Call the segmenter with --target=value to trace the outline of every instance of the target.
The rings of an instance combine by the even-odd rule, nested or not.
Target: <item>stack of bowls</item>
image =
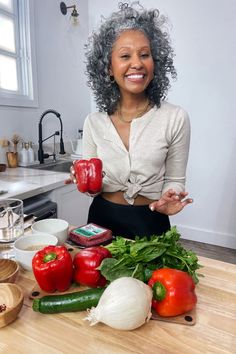
[[[22,267],[27,270],[32,271],[32,260],[37,251],[49,245],[61,245],[65,243],[68,237],[69,223],[61,219],[44,219],[34,223],[31,227],[32,231],[32,234],[24,235],[15,241],[14,246],[15,259],[19,262]]]
[[[69,225],[67,221],[60,219],[43,219],[45,220],[40,220],[34,223],[31,227],[33,233],[37,233],[40,232],[51,234],[57,237],[58,240],[58,244],[61,245],[65,243],[68,237],[68,235]]]

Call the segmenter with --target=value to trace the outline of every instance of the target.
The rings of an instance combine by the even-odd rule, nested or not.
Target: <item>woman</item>
[[[88,221],[103,226],[112,230],[115,236],[119,235],[127,237],[159,235],[170,229],[169,215],[174,215],[183,209],[187,204],[192,203],[192,199],[186,197],[188,193],[184,191],[186,167],[188,157],[190,133],[190,126],[187,113],[181,108],[164,101],[170,85],[168,75],[175,77],[176,73],[173,63],[173,53],[167,34],[162,30],[165,20],[157,10],[137,10],[124,3],[118,12],[113,13],[101,26],[99,30],[91,36],[86,48],[88,82],[94,93],[99,112],[91,114],[85,119],[83,137],[83,157],[87,159],[97,157],[102,160],[104,169],[103,188],[100,194],[94,198],[89,210]]]

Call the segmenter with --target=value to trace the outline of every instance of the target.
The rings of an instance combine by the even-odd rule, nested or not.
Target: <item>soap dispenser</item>
[[[24,141],[22,144],[22,148],[20,152],[20,163],[22,163],[24,165],[28,164],[29,161],[28,156],[28,152],[26,148],[26,144]]]
[[[76,154],[80,156],[82,155],[82,145],[83,131],[84,130],[80,129],[78,131],[78,137],[76,150]]]
[[[73,158],[77,158],[82,156],[82,141],[83,131],[84,130],[80,129],[78,131],[78,138],[76,142],[76,146],[74,149],[74,145],[72,141],[73,140],[70,140],[72,148],[73,154],[71,155]]]
[[[28,157],[29,163],[33,163],[34,161],[34,151],[32,147],[32,142],[27,143],[29,144],[28,153]]]

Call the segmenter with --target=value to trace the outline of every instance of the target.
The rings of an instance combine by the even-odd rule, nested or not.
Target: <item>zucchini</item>
[[[83,311],[87,309],[97,305],[101,296],[105,289],[106,288],[96,288],[94,289],[89,289],[77,292],[72,293],[68,293],[60,295],[48,295],[41,298],[34,299],[33,302],[32,307],[34,311],[46,314],[60,313],[65,312]]]

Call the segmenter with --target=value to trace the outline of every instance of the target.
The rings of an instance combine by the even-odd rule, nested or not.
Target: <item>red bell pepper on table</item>
[[[62,292],[66,290],[70,287],[72,281],[73,273],[73,262],[70,254],[65,246],[47,246],[36,253],[32,260],[32,266],[34,275],[37,282],[41,289],[47,292],[53,292],[57,290]]]
[[[175,316],[185,313],[193,309],[197,302],[197,297],[195,293],[195,285],[193,280],[191,276],[186,272],[175,269],[166,268],[162,268],[154,271],[148,283],[148,285],[152,287],[153,291],[153,295],[152,306],[160,316],[166,317]]]
[[[89,247],[80,251],[75,256],[73,261],[74,267],[74,271],[73,280],[77,283],[93,288],[106,286],[106,281],[105,277],[101,275],[101,272],[97,268],[101,263],[104,258],[111,258],[112,256],[110,251],[104,247],[100,246],[95,247]]]
[[[100,159],[96,158],[92,158],[89,160],[82,159],[80,160],[76,160],[74,163],[75,173],[77,181],[77,187],[79,191],[83,193],[87,192],[91,194],[95,194],[101,191],[102,187],[102,162]]]

